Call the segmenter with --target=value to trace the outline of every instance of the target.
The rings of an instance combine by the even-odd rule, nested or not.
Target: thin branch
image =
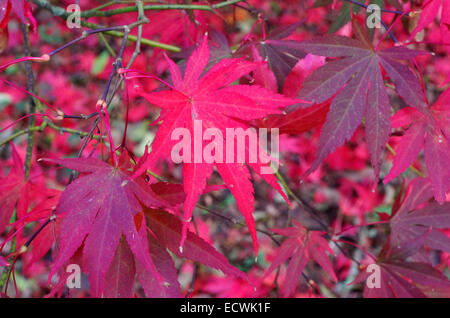
[[[277,178],[289,196],[291,196],[315,221],[326,231],[328,230],[328,226],[320,219],[318,211],[316,210],[312,207],[305,201],[294,193],[285,180],[279,171],[274,169],[274,172]]]
[[[246,227],[246,224],[224,214],[216,210],[212,209],[200,204],[197,204],[196,207],[206,211],[211,214],[221,218],[233,224],[234,225],[242,227]],[[256,231],[266,235],[271,238],[273,242],[279,246],[281,243],[275,238],[275,234],[269,231],[257,228],[256,227]]]
[[[397,39],[386,24],[384,22],[380,17],[380,22],[381,24],[385,29],[391,38],[395,43],[399,43]],[[368,5],[365,4],[355,0],[343,0],[362,7],[368,11]],[[402,15],[402,16],[406,13],[402,11],[391,10],[380,8],[381,13],[382,12],[386,12],[393,13],[397,15]]]
[[[24,167],[24,172],[26,180],[29,176],[31,168],[31,163],[34,144],[34,131],[28,130],[27,146],[26,151]],[[20,27],[22,34],[24,45],[24,56],[31,56],[30,44],[29,39],[29,33],[28,26],[22,23],[21,22]],[[34,93],[34,77],[30,61],[26,61],[25,65],[27,80],[27,87],[30,92]],[[6,269],[2,273],[0,280],[0,290],[4,286],[9,276]],[[36,105],[36,100],[30,97],[30,107],[29,112],[30,114],[35,113]],[[10,253],[11,254],[15,253],[16,249],[16,237],[14,237],[11,244]],[[28,128],[31,129],[35,126],[35,118],[33,115],[29,120]],[[13,223],[16,219],[16,215],[17,211],[14,211],[11,220]]]
[[[35,132],[43,132],[47,127],[52,129],[56,131],[61,134],[64,133],[68,133],[77,135],[81,137],[86,137],[89,133],[70,128],[62,127],[58,126],[50,121],[45,121],[39,126],[35,126],[20,130],[15,132],[8,137],[0,141],[0,147],[21,136],[29,133],[30,131]],[[98,140],[101,138],[97,135],[93,135],[92,138]]]
[[[381,8],[380,9],[381,12],[391,13],[399,15],[401,15],[405,13],[402,11],[393,10]],[[367,10],[369,6],[361,2],[354,0],[344,0],[349,2],[362,7],[366,9]]]
[[[242,2],[242,0],[230,0],[219,3],[211,5],[191,4],[155,4],[147,5],[143,6],[145,11],[150,10],[196,10],[213,12],[215,10]],[[81,13],[81,17],[86,19],[92,17],[110,17],[115,15],[138,11],[137,6],[129,6],[125,7],[116,9],[102,11],[96,10],[88,10]],[[37,2],[43,2],[41,1],[34,1]]]
[[[36,5],[49,11],[55,16],[59,17],[65,20],[69,19],[70,14],[60,7],[52,5],[49,1],[45,0],[32,0]],[[148,39],[142,38],[141,43],[148,46],[159,48],[174,52],[180,52],[181,50],[179,47],[154,41]],[[106,28],[96,24],[81,20],[81,26],[86,27],[92,29],[104,29]],[[101,31],[111,36],[123,38],[124,33],[113,29],[111,30]],[[128,35],[128,40],[133,42],[137,42],[137,37],[132,35]],[[137,11],[136,7],[132,7],[136,10],[133,11]],[[82,18],[84,16],[81,14]]]
[[[31,165],[33,146],[34,148],[34,131],[30,130],[28,132],[28,136],[24,168],[25,178],[28,178],[29,176]],[[31,93],[35,94],[34,87],[34,77],[30,61],[25,61],[25,65],[27,80],[27,88]],[[22,23],[20,26],[23,38],[24,44],[24,50],[25,56],[31,56],[31,52],[30,47],[28,26],[27,26]],[[35,113],[37,105],[39,101],[33,98],[29,98],[30,100],[29,114]],[[28,122],[28,127],[31,128],[35,126],[35,118],[33,115]]]

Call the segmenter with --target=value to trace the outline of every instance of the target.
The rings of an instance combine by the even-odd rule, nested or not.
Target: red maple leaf
[[[172,259],[167,252],[166,249],[179,257],[188,259],[221,271],[227,275],[231,275],[249,282],[247,275],[236,268],[229,264],[228,260],[211,245],[194,233],[188,230],[186,236],[183,252],[181,253],[178,246],[183,234],[183,224],[178,218],[171,214],[162,210],[144,209],[147,219],[147,223],[151,233],[149,235],[150,251],[158,251],[158,256],[160,263],[160,267],[155,261],[155,266],[162,271],[163,278],[170,283],[172,287],[177,287],[178,283],[176,279],[176,271],[172,263]],[[151,297],[167,297],[161,294],[161,289],[156,288],[153,281],[149,282],[148,280],[151,276],[140,277],[138,272],[138,277],[146,292]],[[179,295],[179,290],[172,291]],[[168,277],[173,277],[169,280]]]
[[[206,35],[202,43],[189,58],[183,78],[180,71],[173,61],[168,60],[173,86],[170,90],[148,93],[141,92],[142,96],[155,105],[162,108],[162,114],[163,122],[159,128],[152,145],[152,149],[149,157],[137,171],[136,175],[153,168],[159,159],[168,157],[178,141],[171,138],[173,131],[178,128],[184,128],[188,130],[192,139],[189,143],[194,151],[196,146],[194,142],[203,143],[203,149],[207,145],[194,130],[195,120],[201,121],[201,129],[205,130],[209,128],[217,129],[224,139],[227,129],[241,129],[245,131],[249,126],[243,121],[264,117],[269,114],[280,113],[282,107],[293,104],[299,101],[269,91],[258,86],[240,85],[229,85],[256,68],[258,64],[239,59],[229,58],[223,59],[203,74],[204,70],[208,63],[209,53]],[[235,198],[239,209],[244,217],[253,240],[255,254],[257,250],[255,223],[252,215],[254,202],[253,189],[250,179],[250,173],[245,163],[276,189],[287,199],[273,174],[261,174],[261,168],[265,167],[270,169],[267,164],[260,161],[252,162],[248,160],[250,151],[245,147],[245,162],[231,161],[235,163],[225,163],[225,159],[215,159],[212,163],[198,162],[193,153],[188,155],[189,163],[184,162],[183,170],[184,186],[186,197],[184,204],[184,218],[187,223],[190,219],[195,205],[205,188],[207,179],[212,175],[214,165]],[[256,133],[250,131],[250,138],[255,138],[259,145],[259,139]],[[183,236],[180,246],[183,246],[184,236]],[[185,223],[185,232],[187,227]]]
[[[363,294],[364,298],[426,298],[428,293],[432,295],[441,290],[441,296],[448,297],[450,288],[450,284],[445,275],[428,264],[419,262],[404,262],[385,260],[376,263],[379,267],[380,280],[379,287],[371,287],[366,283]],[[371,275],[371,271],[367,271],[368,266],[364,266],[360,274],[353,283],[365,281]]]
[[[282,293],[284,297],[288,297],[293,294],[299,282],[299,278],[310,259],[315,261],[337,282],[337,278],[333,270],[333,266],[326,252],[334,253],[328,244],[328,241],[323,238],[324,232],[318,231],[310,231],[304,227],[298,222],[293,220],[294,227],[279,229],[272,229],[273,232],[288,237],[277,250],[275,258],[265,275],[266,277],[274,270],[291,257],[286,274],[288,278],[282,287]]]
[[[388,241],[373,264],[361,266],[361,270],[359,274],[351,284],[365,282],[363,296],[366,298],[414,298],[437,297],[448,297],[450,293],[450,282],[446,276],[440,271],[429,264],[428,260],[420,261],[413,259],[409,261],[407,259],[416,255],[423,245],[428,234],[428,232],[413,240],[398,246],[394,246]]]
[[[423,178],[415,178],[407,187],[403,196],[399,195],[393,207],[392,215],[389,221],[391,229],[391,233],[387,242],[383,247],[377,259],[373,257],[374,265],[362,266],[360,273],[353,283],[366,282],[364,290],[364,297],[378,297],[383,298],[402,297],[447,297],[450,293],[450,281],[442,272],[432,266],[424,246],[449,252],[450,239],[443,233],[438,230],[450,227],[449,216],[449,204],[439,205],[435,201],[430,202],[433,194],[429,179]],[[371,283],[367,283],[367,279],[371,280]]]
[[[176,204],[183,202],[185,196],[181,185],[164,183],[147,184],[142,177],[131,179],[132,167],[128,157],[125,152],[120,159],[118,168],[113,167],[102,161],[95,159],[45,159],[86,174],[71,183],[62,194],[56,208],[57,220],[62,219],[59,224],[58,237],[59,250],[51,269],[50,277],[59,272],[61,267],[73,258],[77,251],[83,249],[82,269],[88,273],[91,286],[91,294],[95,297],[132,297],[134,280],[136,275],[148,297],[181,297],[177,274],[172,258],[166,249],[179,256],[196,261],[224,272],[245,279],[246,275],[229,264],[227,260],[210,245],[192,232],[187,231],[184,253],[180,254],[178,246],[182,236],[182,222],[174,215],[167,212],[149,208],[168,207],[168,202]],[[206,190],[216,190],[222,186],[213,186]],[[58,291],[62,286],[57,285],[54,292]]]
[[[371,157],[371,162],[377,178],[379,174],[381,154],[389,137],[390,129],[390,105],[381,70],[382,66],[394,84],[400,96],[411,105],[426,113],[426,105],[418,79],[408,67],[398,61],[403,60],[411,60],[417,56],[429,53],[412,50],[403,47],[395,47],[379,50],[374,49],[364,42],[341,36],[324,36],[310,40],[306,40],[300,43],[299,48],[309,53],[333,58],[342,57],[328,62],[323,66],[314,71],[312,75],[307,77],[298,96],[314,103],[322,103],[333,97],[326,121],[322,127],[315,160],[307,173],[316,170],[322,161],[346,141],[350,139],[365,116],[366,139]]]
[[[428,202],[433,196],[432,188],[428,179],[420,178],[415,178],[408,187],[403,201],[398,209],[394,211],[390,222],[391,230],[390,241],[392,246],[402,246],[410,242],[412,242],[425,235],[423,240],[423,244],[434,249],[450,252],[450,239],[438,229],[443,229],[450,228],[450,203],[446,203],[442,205],[435,202]]]
[[[164,279],[164,284],[160,283],[155,276],[146,269],[133,253],[124,237],[122,237],[106,275],[108,278],[105,282],[104,297],[119,298],[132,298],[133,292],[134,279],[136,275],[147,297],[158,298],[180,298],[181,294],[177,271],[172,258],[168,250],[177,256],[185,258],[222,271],[225,274],[235,276],[249,282],[245,274],[229,264],[226,258],[214,249],[214,247],[192,232],[188,231],[184,250],[181,255],[178,246],[182,233],[182,222],[175,216],[165,211],[143,208],[146,217],[141,225],[139,232],[144,248],[149,251],[151,258],[156,270]]]
[[[384,180],[385,184],[396,177],[410,166],[424,146],[424,157],[435,198],[438,202],[443,203],[445,199],[446,194],[450,189],[450,168],[448,164],[450,160],[450,88],[443,92],[435,103],[430,109],[430,114],[426,115],[412,107],[403,108],[394,115],[391,121],[393,128],[397,128],[410,125],[401,139],[396,149],[397,153],[393,161],[393,166]]]
[[[15,207],[17,207],[17,215],[19,219],[25,215],[27,211],[29,203],[29,198],[30,184],[25,177],[23,163],[14,145],[10,142],[13,165],[9,173],[6,177],[0,179],[0,232],[2,232],[9,222],[13,213]]]
[[[72,256],[83,243],[83,259],[84,267],[89,276],[92,294],[97,297],[102,295],[105,287],[105,277],[119,245],[121,234],[125,237],[126,241],[133,253],[147,271],[160,281],[162,280],[152,261],[145,241],[141,237],[135,223],[135,218],[142,210],[142,204],[151,207],[164,207],[169,205],[153,193],[147,183],[141,178],[130,179],[129,175],[133,172],[126,170],[129,166],[126,156],[122,155],[118,169],[100,160],[91,158],[63,159],[47,159],[47,160],[80,172],[88,174],[77,179],[67,187],[61,196],[56,209],[55,214],[60,217],[64,215],[59,234],[59,251],[50,271],[49,280]]]

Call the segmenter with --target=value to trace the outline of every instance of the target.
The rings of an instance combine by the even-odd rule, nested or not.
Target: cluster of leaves
[[[0,271],[0,286],[9,296],[8,285],[11,275],[18,294],[32,288],[15,278],[18,274],[42,284],[36,295],[84,297],[175,297],[209,295],[232,297],[356,295],[367,297],[449,297],[450,282],[446,275],[450,257],[450,197],[450,107],[449,68],[438,69],[437,62],[448,63],[449,18],[446,0],[438,17],[440,1],[424,1],[419,12],[415,3],[373,1],[385,9],[381,19],[392,19],[389,30],[366,29],[364,3],[350,5],[347,1],[296,1],[271,2],[261,1],[199,3],[209,10],[193,10],[185,3],[177,8],[178,1],[169,1],[170,10],[145,10],[150,22],[139,26],[138,41],[157,46],[140,50],[121,42],[100,36],[98,42],[90,33],[73,42],[73,31],[60,27],[60,42],[49,39],[44,21],[58,8],[38,0],[32,14],[28,1],[0,1],[0,47],[7,49],[0,59],[2,75],[0,105],[4,110],[0,142],[5,176],[0,179]],[[82,7],[92,14],[94,22],[117,26],[135,22],[134,14],[120,11],[126,4],[109,4],[98,9],[91,1],[79,1]],[[276,128],[280,131],[281,172],[266,173],[274,168],[262,146],[251,148],[250,139],[260,144],[260,135],[253,129]],[[8,23],[30,25],[31,47],[41,58],[14,59],[21,51],[15,40],[21,37],[18,27],[8,45]],[[244,158],[220,158],[228,128],[246,131],[249,142],[233,144],[235,154],[244,152]],[[69,264],[78,264],[88,279],[90,288],[66,289]],[[170,156],[181,143],[172,136],[180,128],[190,133],[191,139],[183,139],[182,164],[175,166]],[[48,62],[26,70],[27,78],[18,71],[18,62]],[[195,150],[200,145],[215,161],[199,162]],[[199,263],[223,272],[227,279],[200,270]],[[209,142],[197,135],[198,129],[215,131]],[[73,47],[84,44],[91,50],[81,56]],[[180,50],[169,58],[162,48]],[[375,287],[365,281],[372,280],[372,268],[377,276]],[[112,99],[118,89],[124,91],[121,100]],[[191,273],[193,282],[183,282],[181,277]],[[387,151],[394,155],[390,171]],[[21,128],[21,116],[30,122]],[[123,135],[119,148],[113,141]],[[123,68],[130,59],[134,68]],[[256,153],[260,154],[256,162],[249,159]],[[39,74],[35,86],[32,72]],[[24,79],[28,89],[19,88]],[[47,280],[36,278],[45,272]],[[76,136],[85,138],[80,146]],[[102,46],[106,50],[95,56]]]

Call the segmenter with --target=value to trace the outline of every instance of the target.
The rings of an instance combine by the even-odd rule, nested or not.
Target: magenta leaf
[[[143,179],[137,178],[133,180],[129,177],[130,172],[115,168],[97,159],[49,159],[47,160],[88,174],[77,179],[67,187],[62,194],[56,209],[56,215],[64,215],[59,236],[60,248],[59,252],[51,270],[50,277],[63,265],[67,262],[84,241],[83,254],[83,262],[91,283],[91,291],[94,296],[101,296],[104,291],[106,274],[115,255],[122,233],[132,252],[148,271],[157,277],[160,277],[155,270],[148,251],[138,234],[133,217],[142,210],[141,203],[151,207],[162,207],[167,205],[164,201],[151,192]]]
[[[247,276],[242,272],[230,265],[226,258],[205,241],[193,233],[188,230],[185,243],[182,252],[179,248],[179,241],[181,240],[183,223],[177,218],[169,213],[159,210],[148,210],[146,213],[148,217],[148,225],[150,229],[154,234],[157,239],[159,245],[164,247],[171,251],[175,255],[195,261],[205,265],[222,271],[224,274],[231,275],[248,280]]]
[[[194,156],[195,140],[203,142],[196,134],[199,127],[203,130],[210,128],[218,129],[223,137],[228,129],[239,128],[245,130],[249,127],[245,120],[257,119],[270,114],[281,113],[281,109],[299,101],[269,91],[261,87],[245,85],[227,86],[255,69],[258,64],[239,59],[231,58],[221,60],[204,73],[210,56],[206,35],[202,43],[193,53],[188,60],[185,73],[182,81],[179,70],[172,61],[168,62],[174,88],[170,90],[151,93],[141,93],[143,97],[153,104],[163,109],[164,113],[163,122],[159,128],[152,146],[152,150],[149,156],[137,170],[134,175],[139,175],[148,169],[152,169],[158,160],[167,158],[178,141],[170,137],[175,128],[186,128],[192,137],[190,141],[192,152],[189,156],[189,162],[184,162],[183,177],[186,196],[184,204],[184,234],[187,229],[187,223],[191,218],[196,202],[205,189],[207,180],[212,173],[214,165],[237,201],[241,213],[243,214],[253,240],[255,253],[257,253],[256,233],[253,217],[253,187],[249,180],[250,173],[244,163],[249,164],[249,155],[251,151],[245,146],[238,151],[244,151],[246,155],[245,162],[233,163],[225,163],[225,158],[209,163],[199,161]],[[286,198],[281,189],[277,184],[275,176],[271,174],[263,178],[272,185]],[[251,166],[258,170],[262,167],[270,169],[267,164],[258,161]],[[181,237],[180,246],[182,247],[186,237],[186,233]],[[252,138],[259,139],[255,132],[250,132]]]
[[[398,93],[406,102],[427,114],[427,107],[418,80],[409,68],[396,60],[409,60],[427,52],[409,50],[403,47],[395,47],[377,51],[367,47],[359,41],[345,37],[335,36],[324,36],[316,39],[303,41],[300,45],[301,49],[312,54],[330,57],[343,57],[340,59],[331,61],[316,70],[312,75],[308,77],[299,93],[300,98],[316,103],[321,103],[333,97],[325,124],[323,125],[316,158],[308,173],[316,170],[322,161],[338,147],[350,139],[364,116],[366,124],[366,137],[376,177],[378,177],[380,166],[380,157],[390,132],[389,113],[389,102],[381,71],[380,64],[384,67],[389,77],[396,87]]]
[[[282,293],[284,297],[290,297],[294,292],[298,285],[300,277],[305,267],[310,260],[314,260],[336,281],[338,280],[336,276],[331,262],[326,252],[334,254],[333,250],[329,246],[327,241],[323,236],[324,232],[314,231],[309,231],[298,222],[294,220],[294,227],[279,229],[271,229],[276,233],[288,237],[277,250],[275,258],[271,265],[266,272],[265,277],[290,258],[286,275],[287,279],[282,288]]]

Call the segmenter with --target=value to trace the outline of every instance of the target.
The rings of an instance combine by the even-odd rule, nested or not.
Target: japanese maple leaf
[[[450,239],[443,233],[437,229],[450,228],[450,202],[442,205],[435,202],[427,203],[433,195],[429,180],[422,178],[415,178],[409,186],[402,204],[390,220],[391,232],[390,238],[392,246],[403,246],[424,236],[423,244],[434,249],[450,252]]]
[[[423,298],[427,297],[427,289],[440,289],[449,290],[450,284],[445,275],[428,264],[419,262],[380,261],[375,264],[379,266],[380,280],[380,288],[375,287],[371,288],[366,283],[363,294],[365,298]],[[365,281],[370,276],[372,271],[367,272],[367,267],[365,267],[355,282]]]
[[[401,246],[396,247],[392,247],[389,242],[384,246],[375,263],[368,265],[362,267],[361,271],[353,283],[365,282],[363,295],[367,298],[424,298],[428,296],[443,296],[448,297],[450,293],[450,282],[444,274],[429,264],[424,262],[414,261],[406,261],[407,258],[412,256],[417,253],[421,246],[426,235],[416,239],[416,240],[408,242]],[[368,278],[371,282],[367,282]],[[374,283],[378,280],[378,284]]]
[[[443,92],[435,103],[430,109],[430,114],[426,115],[412,107],[403,108],[394,115],[392,119],[392,126],[395,128],[409,126],[399,143],[396,149],[396,155],[393,161],[393,166],[384,180],[385,184],[406,170],[413,162],[424,147],[424,157],[435,198],[438,202],[443,203],[445,199],[446,194],[450,189],[450,167],[448,164],[450,160],[450,88]]]
[[[157,272],[164,280],[163,284],[145,267],[133,253],[126,239],[122,236],[120,242],[113,259],[108,269],[106,276],[104,297],[111,298],[129,298],[133,296],[134,285],[136,276],[148,297],[167,298],[177,298],[181,297],[177,271],[173,263],[172,257],[153,235],[149,235],[147,229],[143,213],[140,213],[138,217],[143,219],[136,223],[143,248],[149,252],[152,262]]]
[[[274,261],[266,272],[265,278],[274,270],[290,258],[286,274],[287,279],[282,287],[282,293],[284,297],[288,297],[292,295],[298,285],[299,277],[310,260],[314,260],[337,282],[337,278],[334,272],[332,264],[326,252],[334,254],[327,241],[323,237],[324,232],[318,231],[310,231],[304,227],[298,222],[293,220],[294,227],[279,229],[272,229],[273,232],[288,237],[277,250]]]
[[[286,39],[304,22],[299,22],[285,27],[276,29],[269,33],[265,39],[249,42],[240,47],[236,54],[245,54],[252,55],[257,61],[259,57],[267,62],[270,69],[275,76],[279,91],[283,89],[285,80],[296,64],[301,58],[305,57],[306,54],[299,45],[301,42]],[[255,49],[260,53],[256,55],[253,49]]]
[[[411,50],[404,47],[394,47],[376,51],[365,43],[350,38],[338,36],[324,36],[318,38],[301,42],[299,48],[311,54],[335,58],[342,57],[328,62],[317,70],[305,80],[303,88],[299,91],[299,97],[315,103],[322,103],[333,97],[327,118],[322,128],[315,160],[308,171],[309,174],[316,169],[324,159],[338,147],[350,139],[364,116],[365,119],[366,138],[375,175],[379,175],[381,154],[389,137],[390,129],[390,107],[381,69],[382,66],[394,84],[399,95],[409,104],[426,113],[427,105],[417,78],[408,67],[399,62],[399,60],[410,60],[419,55],[426,54],[425,52]]]
[[[183,234],[183,223],[175,216],[163,210],[144,209],[147,219],[147,223],[151,233],[149,235],[150,251],[158,251],[158,257],[160,263],[156,262],[156,257],[153,258],[155,265],[163,270],[162,275],[173,287],[178,289],[173,292],[180,295],[177,279],[176,272],[171,258],[167,251],[168,250],[178,257],[185,258],[215,269],[222,271],[225,275],[231,275],[249,282],[247,275],[231,265],[225,257],[214,249],[215,248],[191,231],[187,232],[186,240],[182,254],[179,249],[179,243]],[[151,297],[165,297],[159,285],[155,285],[154,280],[150,275],[140,277],[138,272],[138,278],[147,294]],[[173,277],[169,281],[168,277]]]
[[[211,163],[206,163],[203,159],[194,158],[195,147],[194,140],[199,144],[203,143],[203,149],[207,146],[201,135],[198,137],[198,129],[193,130],[195,123],[201,121],[200,129],[205,130],[209,128],[215,129],[222,136],[226,136],[226,130],[239,128],[245,131],[249,127],[244,121],[263,117],[269,114],[280,113],[280,108],[300,101],[276,94],[257,86],[239,85],[227,86],[255,69],[259,65],[241,59],[227,58],[214,65],[209,71],[202,75],[209,59],[209,53],[206,35],[201,44],[189,58],[183,78],[180,71],[174,63],[168,59],[170,73],[173,86],[170,90],[148,93],[141,92],[142,96],[155,105],[162,108],[162,114],[163,122],[159,128],[152,144],[152,149],[149,157],[134,174],[139,175],[148,169],[152,169],[159,159],[168,157],[179,141],[172,139],[172,134],[177,127],[187,129],[192,137],[191,144],[192,153],[188,155],[191,163],[184,162],[183,171],[184,190],[186,194],[184,205],[184,219],[186,223],[190,220],[195,204],[205,188],[207,180],[213,172],[214,165],[236,200],[239,210],[243,214],[253,240],[254,248],[256,254],[257,246],[255,223],[252,215],[254,202],[253,189],[250,179],[250,172],[243,162],[231,161],[236,163],[224,163],[225,159],[216,159]],[[251,163],[246,155],[245,163],[276,189],[287,199],[276,180],[274,174],[260,174],[263,167],[270,168],[259,160]],[[254,137],[259,143],[259,139],[255,132],[249,131],[250,137]],[[249,156],[249,149],[237,149]],[[184,236],[179,246],[183,246]],[[235,155],[237,143],[235,143]]]
[[[30,190],[30,185],[25,176],[23,163],[14,145],[10,142],[13,165],[9,173],[6,177],[0,179],[0,234],[8,224],[12,216],[15,207],[17,206],[17,214],[18,218],[23,217],[27,211],[29,202],[28,197],[28,193]]]
[[[64,159],[47,159],[47,160],[86,174],[67,186],[61,196],[55,211],[56,216],[63,217],[58,238],[59,250],[50,272],[49,279],[72,257],[79,247],[83,244],[83,258],[84,268],[89,275],[92,295],[99,297],[103,294],[105,286],[105,278],[109,267],[115,256],[121,235],[123,235],[132,252],[146,270],[161,283],[161,277],[155,268],[145,242],[141,238],[135,223],[135,218],[142,210],[142,205],[153,207],[166,207],[167,203],[155,195],[142,177],[130,179],[132,172],[127,169],[129,165],[122,155],[119,167],[114,167],[100,160],[92,158]]]
[[[421,31],[436,19],[437,16],[442,5],[442,11],[440,25],[441,35],[443,43],[450,43],[450,0],[424,0],[421,9],[420,17],[417,23],[416,27],[410,35],[410,39],[412,39]]]
[[[149,298],[177,298],[181,297],[180,285],[178,281],[178,274],[169,251],[177,256],[189,259],[222,271],[225,274],[235,276],[249,282],[245,274],[229,264],[225,257],[219,253],[208,243],[192,232],[188,231],[183,253],[179,251],[178,245],[182,235],[182,222],[175,216],[162,210],[144,209],[146,217],[143,221],[147,224],[150,233],[147,233],[146,225],[142,223],[139,233],[145,248],[150,251],[152,261],[157,271],[165,279],[163,285],[147,270],[133,254],[126,240],[122,239],[108,270],[104,296],[117,298],[122,297],[131,297],[135,275]]]

